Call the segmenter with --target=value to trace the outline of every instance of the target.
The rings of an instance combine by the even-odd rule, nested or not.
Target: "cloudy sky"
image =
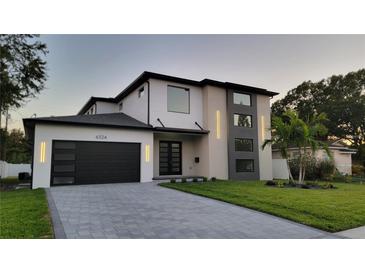
[[[280,92],[279,98],[305,80],[316,81],[334,74],[343,74],[365,67],[365,35],[45,35],[40,38],[48,45],[49,53],[46,58],[49,77],[45,89],[37,99],[33,99],[20,109],[11,112],[10,128],[22,128],[21,119],[36,113],[37,117],[55,115],[75,115],[90,96],[113,97],[144,71],[150,71],[198,80],[205,78],[233,82],[265,88],[272,91]]]

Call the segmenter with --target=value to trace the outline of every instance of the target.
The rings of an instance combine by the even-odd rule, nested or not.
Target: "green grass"
[[[161,183],[162,186],[179,190],[215,199],[257,210],[288,219],[307,225],[331,232],[335,232],[365,225],[365,185],[361,184],[345,183],[334,183],[337,189],[315,189],[281,188],[264,186],[264,182],[254,181],[215,181],[217,182],[197,183]]]
[[[43,189],[32,190],[28,189],[19,190],[0,192],[0,238],[53,238],[53,232],[45,192]]]

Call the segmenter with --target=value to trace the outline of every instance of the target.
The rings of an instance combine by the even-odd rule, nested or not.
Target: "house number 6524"
[[[103,140],[107,139],[107,136],[103,135],[96,135],[96,139],[100,139]]]

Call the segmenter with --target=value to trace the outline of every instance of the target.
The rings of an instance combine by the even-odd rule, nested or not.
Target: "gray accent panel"
[[[256,180],[260,178],[259,167],[258,135],[257,114],[257,95],[248,92],[235,90],[227,90],[227,95],[228,137],[228,171],[229,179],[240,180]],[[253,152],[235,152],[235,138],[246,138],[253,139]],[[234,121],[233,117],[235,113],[240,114],[246,114],[252,116],[252,128],[238,127],[234,126]],[[236,159],[250,159],[254,160],[254,172],[236,172]],[[233,92],[249,94],[251,95],[251,106],[235,105],[233,102]]]

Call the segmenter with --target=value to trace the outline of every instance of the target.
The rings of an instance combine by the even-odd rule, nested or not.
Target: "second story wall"
[[[148,90],[147,83],[145,83],[132,92],[122,100],[122,105],[119,111],[124,113],[142,122],[147,123],[148,123],[147,119],[148,115]],[[118,103],[118,107],[119,109],[119,105]]]
[[[117,112],[118,111],[117,104],[113,103],[98,101],[96,103],[96,114],[113,113]]]
[[[150,121],[151,125],[159,127],[162,125],[157,121],[158,117],[161,120],[165,127],[192,129],[200,129],[195,123],[196,122],[203,126],[203,103],[202,88],[198,87],[159,80],[154,79],[150,79]],[[168,86],[171,86],[184,89],[188,89],[189,97],[189,109],[188,113],[173,112],[168,110]]]

